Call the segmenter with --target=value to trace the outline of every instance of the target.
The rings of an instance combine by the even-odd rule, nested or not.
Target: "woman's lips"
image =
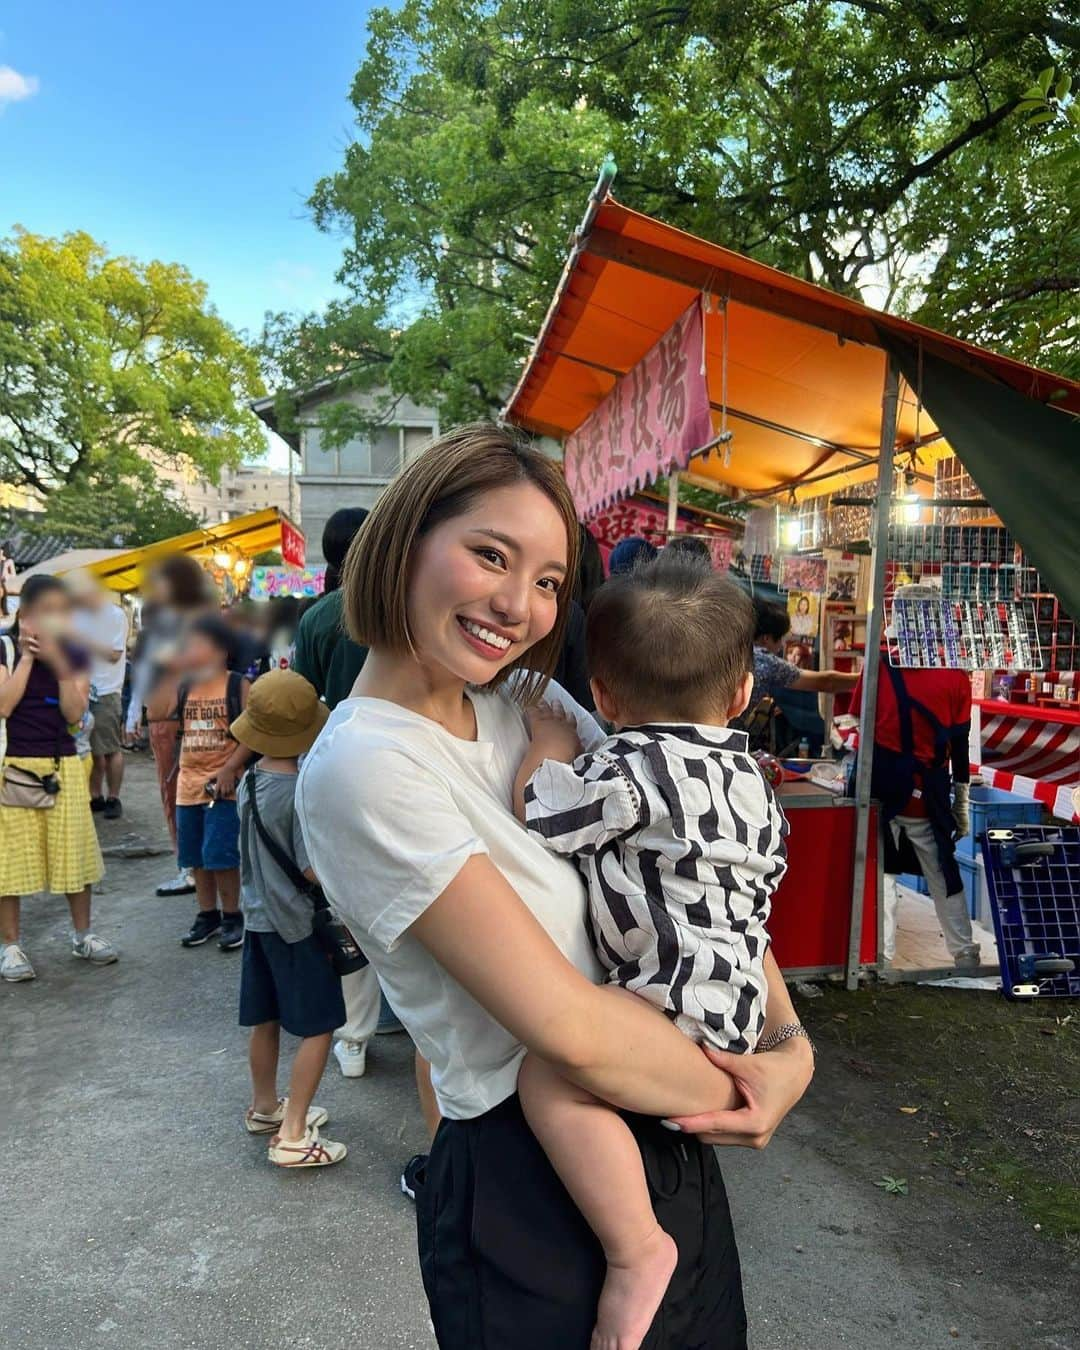
[[[500,661],[504,659],[513,643],[494,631],[474,621],[458,616],[458,624],[464,638],[473,649],[490,661]],[[479,629],[497,640],[501,638],[504,645],[486,640],[474,629]]]

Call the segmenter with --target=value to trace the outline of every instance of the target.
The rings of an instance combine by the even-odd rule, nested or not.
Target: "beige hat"
[[[315,689],[304,677],[291,670],[274,670],[264,675],[251,686],[245,711],[231,724],[230,732],[238,742],[264,755],[288,758],[301,754],[310,749],[327,719],[330,710],[319,699]]]

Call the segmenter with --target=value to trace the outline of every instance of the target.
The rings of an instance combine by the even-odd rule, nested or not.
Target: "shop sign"
[[[306,598],[321,596],[325,588],[325,564],[306,568],[296,568],[284,566],[258,566],[253,569],[249,593],[250,598],[257,600],[266,600],[281,596],[291,596]]]
[[[585,518],[674,468],[685,469],[692,454],[713,440],[704,350],[705,327],[702,303],[698,298],[674,325],[625,376],[621,376],[595,412],[566,440],[564,459],[566,477],[581,517]]]
[[[294,567],[303,568],[306,560],[305,547],[306,543],[304,533],[290,521],[283,517],[281,521],[281,553],[284,562]]]

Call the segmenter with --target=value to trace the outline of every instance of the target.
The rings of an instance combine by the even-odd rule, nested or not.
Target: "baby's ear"
[[[737,688],[728,712],[728,721],[740,716],[746,710],[751,697],[753,686],[753,674],[749,670]]]
[[[618,720],[616,703],[606,685],[600,680],[594,677],[590,681],[590,688],[595,706],[603,719],[608,722],[614,723]]]

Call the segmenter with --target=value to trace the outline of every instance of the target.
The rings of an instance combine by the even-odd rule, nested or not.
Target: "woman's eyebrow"
[[[476,527],[474,532],[483,535],[501,543],[510,550],[520,555],[521,547],[519,543],[511,537],[493,529],[481,527]],[[566,575],[568,570],[565,564],[556,560],[552,560],[544,564],[543,570],[554,570]]]

